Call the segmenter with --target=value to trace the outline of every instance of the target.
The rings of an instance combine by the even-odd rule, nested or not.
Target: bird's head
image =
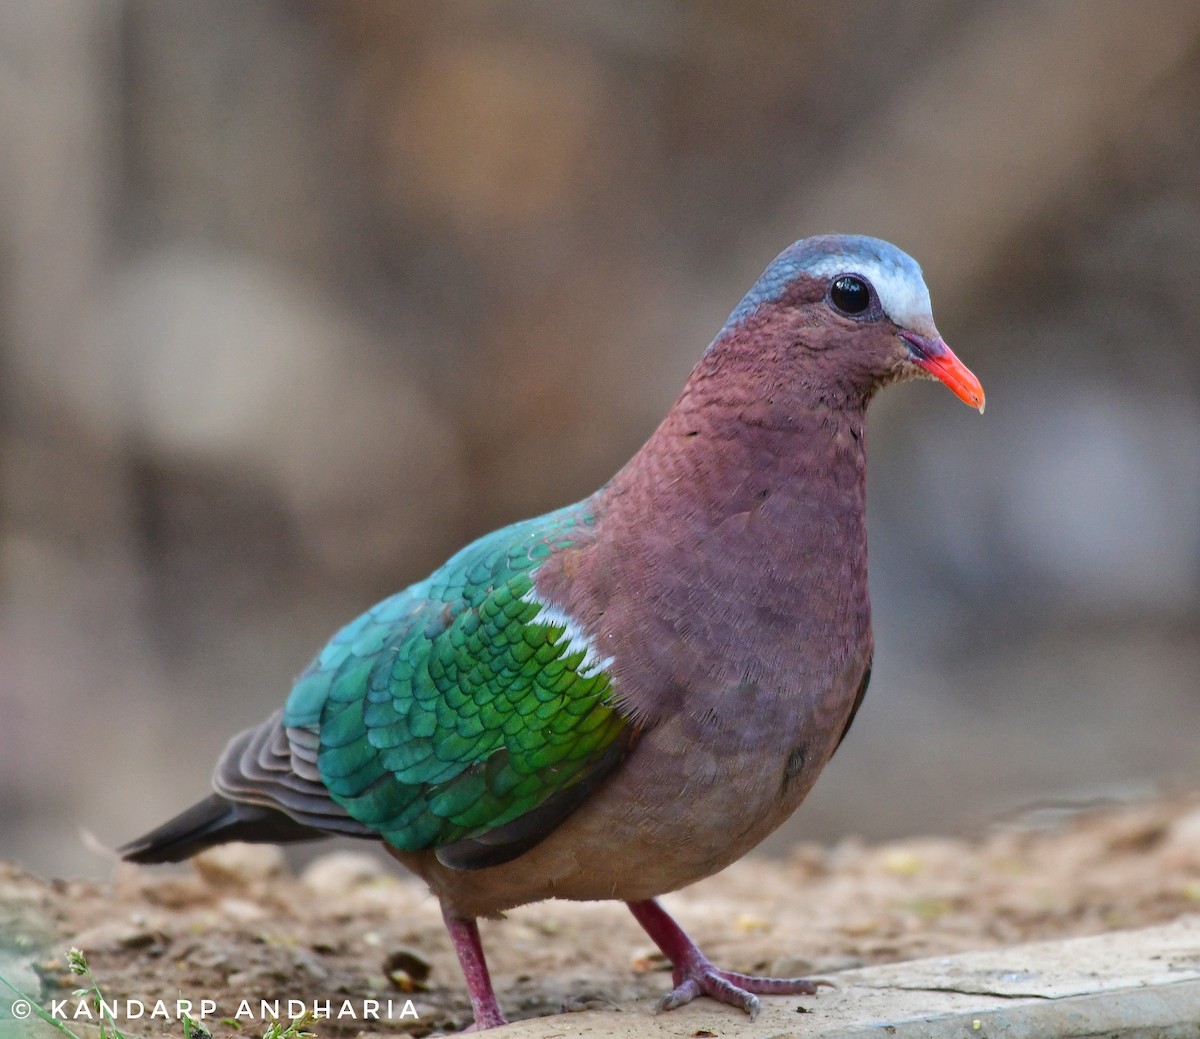
[[[733,312],[709,352],[730,351],[744,355],[768,352],[772,364],[784,363],[799,350],[805,354],[809,378],[829,380],[868,399],[878,387],[897,380],[916,377],[937,378],[966,403],[982,412],[985,400],[981,383],[945,344],[934,324],[929,294],[919,266],[909,255],[883,240],[857,235],[824,235],[801,240],[780,254],[769,266]]]

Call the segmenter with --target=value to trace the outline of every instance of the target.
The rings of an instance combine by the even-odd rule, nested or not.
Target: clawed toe
[[[701,970],[681,981],[673,990],[661,998],[657,1006],[657,1012],[673,1010],[691,1001],[702,994],[742,1009],[753,1021],[759,1013],[761,1003],[753,993],[732,983],[716,968],[709,967]]]
[[[688,979],[666,994],[659,1001],[655,1010],[659,1013],[675,1009],[690,1002],[701,993],[700,985],[693,979]]]
[[[803,978],[775,978],[747,975],[722,970],[707,964],[696,968],[659,1001],[656,1011],[661,1012],[675,1009],[691,1001],[702,994],[742,1009],[753,1022],[762,1008],[757,995],[815,995],[820,986],[833,987],[830,982],[821,980],[815,981]]]
[[[733,984],[753,993],[761,995],[816,995],[819,987],[834,987],[832,983],[826,980],[812,980],[804,978],[775,978],[741,974],[734,972],[717,970],[722,977]]]

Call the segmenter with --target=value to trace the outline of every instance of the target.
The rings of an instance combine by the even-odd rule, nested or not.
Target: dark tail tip
[[[157,828],[117,850],[126,861],[148,864],[181,861],[202,850],[225,840],[223,833],[230,824],[236,821],[235,805],[226,799],[214,794]]]
[[[232,841],[242,841],[258,843],[284,843],[322,838],[325,834],[297,822],[281,812],[269,808],[232,801],[214,793],[152,831],[118,849],[118,853],[127,861],[143,864],[179,862],[213,846]]]

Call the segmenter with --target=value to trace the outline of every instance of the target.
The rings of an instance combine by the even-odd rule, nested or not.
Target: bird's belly
[[[477,871],[455,871],[442,866],[431,853],[397,853],[399,859],[426,879],[432,890],[451,911],[470,916],[492,915],[514,906],[551,897],[582,900],[614,899],[633,900],[654,897],[716,873],[749,851],[786,820],[803,800],[836,747],[853,704],[853,691],[861,678],[861,668],[852,666],[836,687],[798,713],[794,707],[784,717],[758,719],[761,738],[740,742],[726,740],[708,724],[705,739],[697,739],[697,725],[685,718],[670,718],[645,734],[631,758],[595,794],[543,842],[511,862]]]

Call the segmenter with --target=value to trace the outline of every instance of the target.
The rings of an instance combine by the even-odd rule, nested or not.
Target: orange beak
[[[980,381],[956,356],[941,338],[928,338],[903,328],[899,333],[908,343],[914,363],[942,382],[965,403],[983,413],[985,405],[985,394]]]

